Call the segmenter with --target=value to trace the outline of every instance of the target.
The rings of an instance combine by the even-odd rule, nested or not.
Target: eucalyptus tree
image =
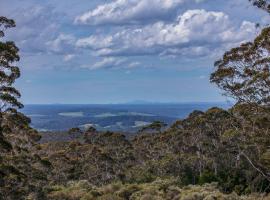
[[[252,2],[253,5],[268,12],[269,14],[270,12],[270,1],[268,0],[250,0],[248,1]]]
[[[0,41],[0,91],[1,109],[0,111],[3,112],[16,108],[21,108],[24,106],[17,100],[21,96],[19,91],[13,87],[13,85],[16,79],[20,77],[20,70],[18,66],[16,66],[16,63],[20,60],[19,51],[18,47],[16,46],[14,42],[10,41],[2,41],[4,40]],[[6,17],[0,17],[0,37],[2,40],[5,35],[4,31],[9,28],[15,27],[15,23],[13,20],[5,18]]]
[[[262,160],[266,161],[270,160],[269,153],[268,155],[270,142],[269,137],[269,130],[270,119],[269,115],[270,103],[270,27],[265,27],[261,32],[253,41],[244,43],[237,47],[225,52],[222,58],[215,62],[215,71],[211,74],[210,81],[216,84],[219,88],[223,90],[225,95],[229,96],[237,100],[237,105],[232,108],[232,113],[237,120],[240,126],[226,132],[225,135],[229,135],[230,140],[228,140],[231,146],[228,150],[236,149],[236,160],[242,160],[248,164],[257,174],[257,176],[253,175],[253,181],[260,180],[259,184],[266,182],[269,184],[270,180],[270,168],[262,162]],[[254,5],[270,13],[270,1],[250,0]]]
[[[46,174],[42,171],[43,166],[41,163],[41,158],[31,151],[34,141],[40,139],[39,133],[29,127],[30,119],[16,110],[23,107],[23,104],[18,100],[21,96],[20,92],[14,87],[15,80],[20,77],[20,70],[17,64],[20,59],[18,47],[11,41],[7,41],[5,38],[5,33],[7,29],[15,27],[15,23],[13,20],[0,16],[0,199],[4,198],[5,199],[28,199],[26,196],[31,193],[38,196],[34,199],[42,199],[37,195],[42,195],[41,189],[46,179]]]
[[[252,42],[248,42],[241,45],[226,52],[221,59],[215,62],[216,71],[212,73],[210,78],[211,82],[217,84],[217,86],[225,91],[224,95],[225,94],[236,99],[239,103],[247,103],[263,105],[270,105],[270,36],[270,29],[269,27],[262,30],[261,34]]]
[[[23,108],[23,104],[18,100],[21,96],[20,92],[14,87],[14,83],[20,76],[20,69],[17,65],[20,59],[19,53],[19,49],[13,41],[9,41],[5,40],[5,31],[16,26],[14,20],[6,18],[7,17],[0,16],[0,134],[3,134],[3,131],[10,132],[10,129],[19,129],[22,127],[28,127],[29,123],[30,123],[30,119],[25,116],[21,113],[17,112],[17,109]]]
[[[248,103],[253,104],[264,105],[269,106],[270,102],[270,31],[270,27],[265,27],[262,31],[258,37],[252,42],[248,42],[240,45],[239,47],[233,48],[225,53],[221,59],[215,62],[216,71],[212,73],[210,78],[211,82],[215,83],[220,88],[225,91],[224,94],[234,98],[241,103]],[[270,0],[249,0],[253,5],[261,9],[267,11],[270,15]]]

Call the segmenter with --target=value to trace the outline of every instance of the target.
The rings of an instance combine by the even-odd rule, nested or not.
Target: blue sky
[[[48,0],[44,1],[34,0],[0,0],[0,14],[15,19],[18,27],[7,32],[7,39],[14,40],[20,49],[21,57],[20,63],[22,74],[16,85],[22,93],[22,99],[24,104],[77,103],[119,103],[140,100],[155,102],[216,102],[227,100],[215,86],[209,83],[209,74],[214,70],[213,63],[227,50],[243,42],[252,40],[260,30],[255,28],[255,23],[268,24],[269,18],[267,14],[251,6],[248,0],[90,0]]]

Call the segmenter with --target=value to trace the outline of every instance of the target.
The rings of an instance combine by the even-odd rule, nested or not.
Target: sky
[[[0,15],[16,20],[17,27],[6,32],[5,40],[13,40],[20,49],[21,61],[17,64],[21,67],[22,76],[16,83],[16,87],[21,91],[23,104],[52,104],[56,103],[71,104],[97,104],[133,102],[138,100],[152,102],[219,102],[228,100],[217,87],[209,82],[209,76],[214,70],[213,63],[221,57],[225,51],[242,43],[253,40],[260,31],[255,25],[259,22],[263,27],[270,20],[267,14],[251,6],[248,0],[45,0],[0,0]]]

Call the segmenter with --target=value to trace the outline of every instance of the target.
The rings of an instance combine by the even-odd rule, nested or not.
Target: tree
[[[159,121],[154,121],[154,122],[144,127],[140,130],[139,131],[139,132],[150,131],[156,131],[160,133],[163,127],[164,129],[167,125],[166,123]]]
[[[18,100],[21,96],[19,91],[12,86],[16,79],[20,77],[20,71],[19,67],[14,64],[20,60],[19,54],[19,50],[16,46],[14,42],[10,41],[5,41],[1,40],[5,35],[4,30],[15,27],[15,23],[13,19],[8,19],[5,17],[0,16],[0,145],[4,146],[10,149],[11,147],[8,143],[4,137],[3,132],[7,133],[11,131],[11,125],[14,127],[26,126],[30,123],[30,119],[25,116],[21,113],[17,112],[17,108],[22,108],[23,106]]]
[[[270,101],[270,71],[269,67],[270,61],[270,27],[265,27],[262,31],[260,35],[252,42],[244,43],[240,47],[234,48],[230,50],[225,53],[222,59],[218,60],[215,64],[217,70],[211,74],[210,82],[216,83],[218,87],[224,90],[226,95],[230,96],[238,100],[238,102],[245,103],[254,103],[262,105],[269,105]],[[249,0],[253,5],[268,12],[270,14],[270,0]]]
[[[72,128],[68,130],[68,133],[74,135],[80,135],[82,132],[80,128],[74,127],[76,128]]]
[[[21,96],[19,91],[17,90],[12,86],[16,79],[20,77],[20,71],[19,67],[14,64],[20,60],[19,54],[19,50],[16,46],[14,42],[10,41],[0,41],[0,112],[13,111],[14,108],[21,108],[24,106],[17,100]],[[9,28],[15,27],[15,23],[13,20],[5,18],[6,17],[0,17],[0,38],[1,38],[5,36],[4,31]]]
[[[252,2],[253,5],[268,12],[269,14],[270,12],[270,1],[268,0],[250,0],[248,1]]]
[[[221,59],[215,62],[216,71],[212,73],[210,78],[211,82],[217,84],[217,86],[225,91],[224,94],[234,98],[239,102],[231,109],[232,114],[238,122],[239,126],[237,126],[224,132],[224,142],[226,143],[224,152],[234,152],[237,156],[237,167],[241,166],[241,162],[250,167],[250,173],[246,175],[246,181],[252,183],[249,188],[263,188],[268,191],[270,176],[269,168],[262,162],[266,162],[269,158],[269,130],[270,120],[269,116],[270,102],[270,27],[266,27],[262,31],[255,39],[254,41],[245,43],[226,52]],[[270,13],[270,2],[261,0],[250,0],[254,5]],[[239,172],[243,173],[243,169]]]
[[[41,158],[32,151],[32,148],[35,141],[40,139],[38,132],[30,128],[30,119],[16,110],[24,106],[18,101],[21,95],[13,86],[15,80],[20,77],[20,72],[19,68],[16,64],[20,59],[19,54],[19,50],[13,42],[3,40],[5,34],[5,30],[9,28],[15,27],[15,21],[0,16],[0,199],[29,199],[26,197],[30,195],[34,197],[30,199],[42,199],[41,196],[43,195],[42,188],[47,179],[46,170],[48,165],[44,166],[44,163]]]
[[[261,105],[270,105],[270,36],[270,27],[269,27],[262,30],[261,34],[252,42],[245,43],[238,47],[232,49],[226,52],[223,56],[223,58],[215,62],[216,71],[212,73],[210,78],[211,82],[217,84],[217,86],[225,91],[225,95],[235,98],[238,102],[243,103],[255,103]]]

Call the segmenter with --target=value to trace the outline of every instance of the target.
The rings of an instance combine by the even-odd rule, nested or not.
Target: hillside
[[[12,154],[8,162],[12,168],[7,167],[7,157],[4,158],[6,162],[0,169],[5,178],[5,187],[0,190],[4,194],[9,194],[8,199],[22,199],[26,198],[35,199],[158,199],[220,199],[255,199],[265,194],[255,194],[268,192],[268,168],[269,159],[268,147],[270,142],[267,136],[270,125],[270,111],[263,108],[257,107],[255,113],[249,105],[238,105],[227,111],[219,108],[212,108],[205,112],[195,111],[186,119],[177,121],[168,129],[161,131],[152,126],[131,139],[127,139],[123,134],[109,132],[99,132],[94,129],[90,129],[85,132],[79,132],[79,128],[69,132],[69,140],[65,141],[32,144],[31,150],[27,144],[24,151],[19,150]],[[23,178],[29,186],[25,186],[25,190],[14,190],[15,183],[20,189]],[[24,171],[27,163],[32,171]],[[11,169],[15,176],[7,176]],[[30,185],[35,182],[39,183],[34,187]],[[26,128],[23,133],[31,133]],[[25,155],[25,151],[34,153]],[[12,188],[13,193],[6,193]],[[19,145],[18,141],[12,145]],[[187,186],[189,185],[202,185],[200,186]],[[24,162],[27,156],[28,162]],[[214,182],[215,184],[207,185]],[[237,195],[245,195],[241,197]]]

